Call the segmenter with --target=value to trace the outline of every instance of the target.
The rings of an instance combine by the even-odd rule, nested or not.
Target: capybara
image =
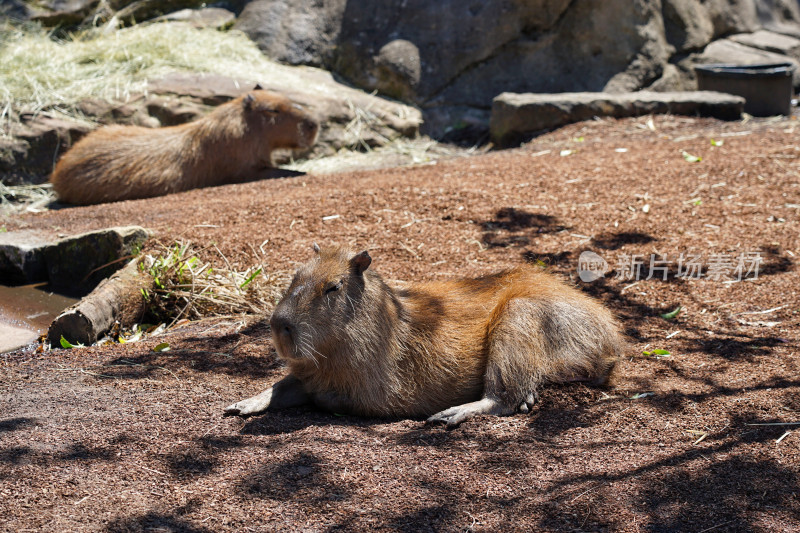
[[[541,385],[585,380],[600,386],[606,384],[625,345],[616,320],[599,302],[560,281],[538,267],[524,266],[479,278],[391,286],[369,267],[372,259],[366,251],[354,254],[342,247],[315,247],[316,257],[298,269],[289,288],[276,307],[270,321],[272,336],[278,355],[288,363],[289,375],[262,393],[227,407],[224,414],[244,417],[270,410],[311,403],[333,412],[373,416],[411,417],[428,416],[428,420],[454,426],[478,414],[507,415],[517,411],[528,412],[536,401]]]
[[[60,202],[83,205],[158,196],[190,189],[256,179],[268,168],[272,167],[272,151],[279,148],[298,149],[312,147],[320,126],[310,114],[281,94],[262,90],[255,90],[218,107],[208,115],[193,122],[181,125],[154,129],[134,126],[110,126],[101,128],[85,136],[61,157],[51,177],[51,181]]]

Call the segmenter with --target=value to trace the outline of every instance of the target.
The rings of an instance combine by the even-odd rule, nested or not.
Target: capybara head
[[[268,138],[274,147],[298,149],[309,148],[315,143],[319,129],[319,123],[301,106],[293,102],[281,94],[262,90],[254,90],[242,98],[246,118],[249,127],[256,131],[270,130]]]
[[[316,256],[298,269],[287,291],[276,307],[270,321],[273,340],[279,355],[286,360],[308,360],[318,364],[320,358],[327,358],[335,354],[339,347],[350,344],[363,328],[360,324],[371,300],[366,293],[367,277],[373,272],[365,273],[372,260],[366,251],[354,254],[343,248],[333,247],[321,248],[314,244]]]

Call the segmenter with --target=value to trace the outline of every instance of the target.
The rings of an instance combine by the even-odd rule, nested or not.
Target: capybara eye
[[[337,291],[342,288],[343,283],[341,279],[340,281],[328,286],[325,291],[325,294],[329,294],[333,292]]]

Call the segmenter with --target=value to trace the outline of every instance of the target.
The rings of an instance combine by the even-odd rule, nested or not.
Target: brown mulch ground
[[[674,117],[652,117],[654,131],[646,118],[576,124],[539,138],[521,149],[398,169],[302,177],[200,190],[158,199],[24,215],[4,222],[8,229],[57,227],[63,234],[121,224],[140,224],[156,231],[161,244],[181,239],[201,244],[214,243],[229,262],[243,267],[260,261],[279,271],[311,257],[310,243],[333,241],[371,250],[374,268],[390,278],[417,280],[483,273],[537,259],[603,300],[621,317],[631,342],[616,389],[607,393],[578,384],[547,389],[532,415],[477,418],[452,431],[413,420],[384,420],[341,417],[309,409],[295,409],[243,421],[220,418],[223,406],[259,391],[282,375],[264,323],[246,317],[185,324],[162,337],[111,347],[12,353],[1,358],[2,410],[0,421],[0,527],[8,531],[366,531],[797,531],[800,527],[800,425],[753,425],[800,422],[800,299],[798,295],[800,149],[795,121],[732,123]],[[705,270],[716,260],[757,252],[763,260],[756,279],[677,279],[678,254],[698,252]],[[665,254],[670,262],[667,279],[617,279],[627,256]],[[614,271],[592,284],[577,280],[577,259],[584,249],[603,255]],[[166,338],[173,349],[156,354],[151,348]],[[659,316],[680,305],[684,311],[671,321]],[[669,350],[669,358],[646,357],[642,351]],[[681,151],[703,157],[701,162],[686,162]],[[206,259],[223,261],[212,246]]]

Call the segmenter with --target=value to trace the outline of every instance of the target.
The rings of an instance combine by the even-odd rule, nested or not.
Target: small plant
[[[642,355],[646,357],[652,357],[658,359],[670,356],[670,351],[663,349],[656,349],[651,351],[642,351]]]
[[[249,314],[268,315],[281,295],[283,287],[288,283],[290,276],[288,272],[265,273],[262,265],[256,265],[241,271],[232,269],[228,261],[214,245],[199,251],[194,251],[190,243],[176,243],[155,255],[146,255],[139,265],[140,270],[153,278],[153,290],[142,290],[142,296],[148,304],[151,316],[156,322],[167,321],[175,322],[182,318],[197,318],[238,314]],[[203,261],[198,257],[212,248],[218,252],[226,267],[212,267],[211,263]]]
[[[680,314],[682,310],[682,306],[678,305],[675,309],[669,312],[660,315],[663,319],[667,320],[671,320],[675,318]]]
[[[84,345],[82,344],[73,344],[70,342],[62,335],[60,339],[60,344],[62,348],[66,349],[70,349],[80,347],[84,347]]]
[[[688,162],[693,163],[697,163],[702,161],[702,157],[693,155],[685,151],[682,151],[683,158]]]

